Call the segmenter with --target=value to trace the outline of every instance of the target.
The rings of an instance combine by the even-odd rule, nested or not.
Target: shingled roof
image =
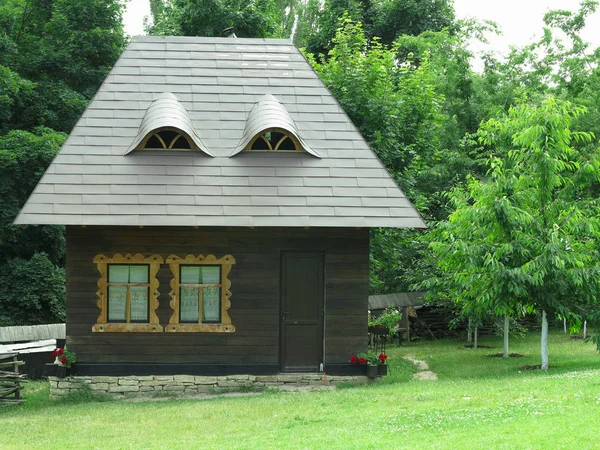
[[[392,227],[425,227],[423,220],[385,169],[297,48],[287,40],[180,37],[135,37],[119,59],[16,219],[17,224],[111,225]],[[251,110],[266,95],[273,95],[288,113],[294,133],[312,152],[239,152]],[[171,105],[177,117],[193,129],[183,129],[205,153],[197,150],[133,150],[150,121],[160,126],[149,109],[158,98],[181,106]]]

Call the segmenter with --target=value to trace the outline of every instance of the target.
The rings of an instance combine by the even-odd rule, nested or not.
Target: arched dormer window
[[[194,128],[192,121],[182,103],[171,93],[162,93],[151,103],[145,113],[136,136],[125,154],[138,150],[186,151],[199,151],[212,156],[203,143],[200,137]]]
[[[277,128],[269,129],[262,133],[254,137],[245,150],[252,151],[283,151],[288,152],[303,151],[302,147],[296,138],[285,130]]]
[[[272,95],[266,95],[253,105],[248,114],[243,134],[238,144],[230,156],[233,156],[244,151],[250,152],[305,153],[320,158],[319,154],[313,149],[308,144],[302,137],[300,132],[293,119],[283,105]]]
[[[189,137],[183,132],[175,128],[169,127],[165,127],[150,133],[143,139],[137,147],[137,149],[160,150],[169,150],[173,149],[178,150],[188,150],[197,149],[197,147]]]

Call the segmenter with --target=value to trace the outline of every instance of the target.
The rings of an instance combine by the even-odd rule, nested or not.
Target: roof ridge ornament
[[[172,129],[176,130],[190,142],[192,149],[201,151],[209,156],[214,157],[208,150],[195,130],[191,119],[185,108],[174,94],[167,92],[161,94],[155,98],[147,109],[141,122],[138,133],[130,146],[125,153],[126,155],[139,148],[140,144],[162,129]],[[165,146],[169,151],[178,149],[172,146]]]
[[[276,97],[270,94],[266,94],[259,99],[253,106],[248,114],[243,134],[236,147],[230,155],[231,157],[243,151],[254,141],[257,136],[274,129],[285,131],[300,144],[302,150],[318,158],[322,157],[304,141],[294,121],[284,106],[278,101]]]

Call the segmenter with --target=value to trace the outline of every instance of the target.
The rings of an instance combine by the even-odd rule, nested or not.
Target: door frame
[[[321,265],[321,269],[319,273],[321,277],[321,294],[319,297],[319,316],[317,328],[318,332],[318,348],[320,364],[324,365],[325,345],[324,339],[325,337],[325,306],[326,284],[325,261],[325,251],[317,251],[305,250],[307,251],[289,250],[282,250],[280,253],[280,291],[279,314],[279,330],[280,334],[279,343],[279,363],[280,371],[284,372],[289,371],[296,371],[293,369],[285,368],[286,349],[285,342],[286,335],[285,333],[286,329],[284,317],[285,307],[285,259],[286,255],[297,255],[318,256]]]

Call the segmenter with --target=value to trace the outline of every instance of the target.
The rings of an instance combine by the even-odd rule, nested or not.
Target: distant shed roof
[[[370,295],[368,300],[369,310],[379,310],[387,308],[391,306],[403,308],[404,307],[416,307],[424,305],[423,292],[401,292],[399,293]]]
[[[425,227],[423,220],[388,173],[298,49],[286,40],[143,36],[132,39],[16,219],[16,224],[119,225],[383,227]],[[250,111],[264,95],[273,95],[289,114],[298,136],[319,158],[303,152],[242,152],[231,156],[243,137]],[[126,154],[140,137],[140,130],[160,125],[157,121],[145,128],[144,120],[153,101],[171,95],[186,113],[203,148],[215,157],[189,150],[135,151]]]

